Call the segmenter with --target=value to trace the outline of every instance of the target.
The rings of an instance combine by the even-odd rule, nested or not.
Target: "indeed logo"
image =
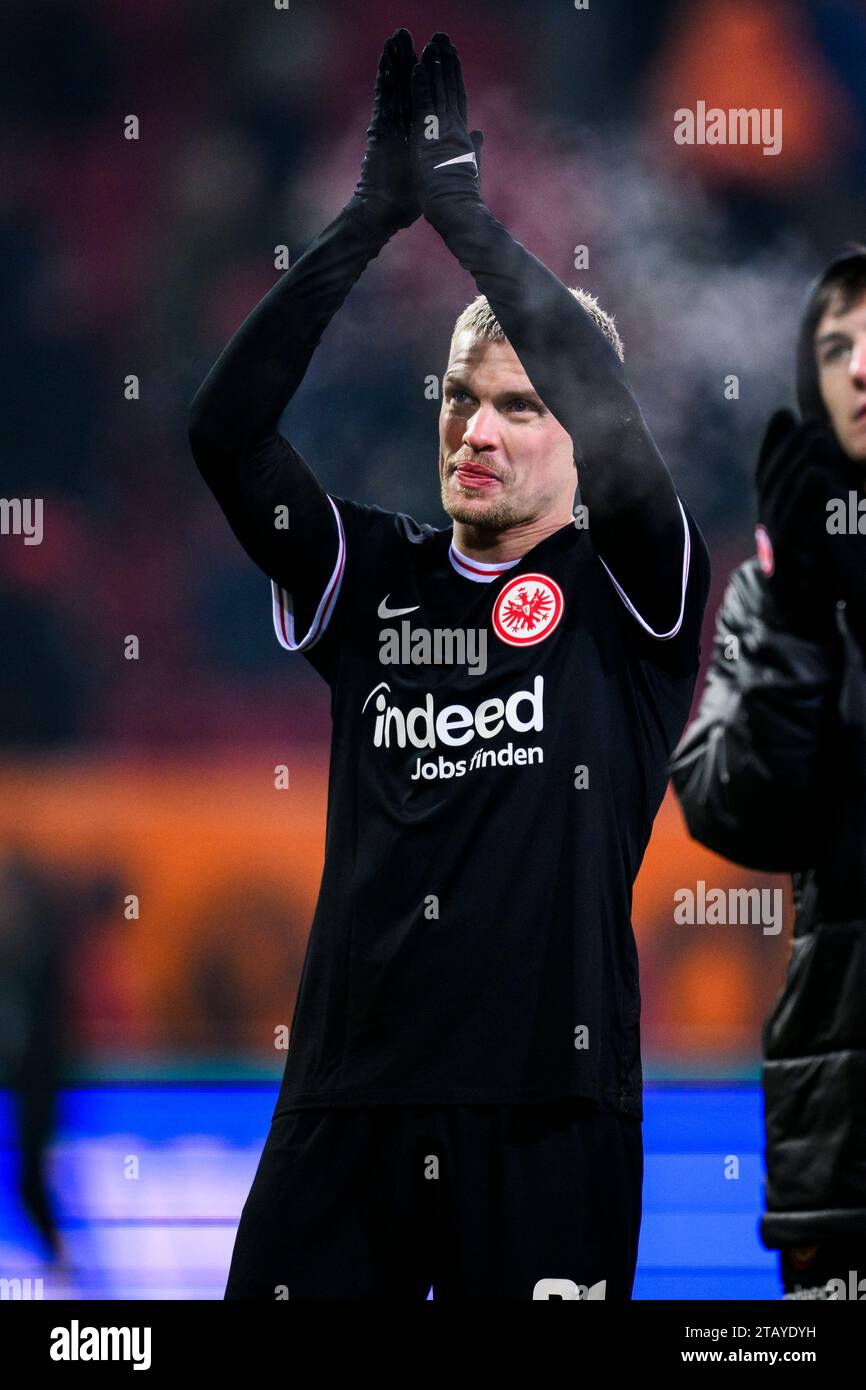
[[[432,693],[428,693],[423,704],[405,711],[389,703],[390,687],[386,682],[379,683],[368,695],[362,708],[362,714],[373,700],[376,713],[373,742],[376,747],[392,747],[392,740],[397,747],[434,748],[441,744],[451,747],[464,746],[477,736],[486,739],[493,738],[505,727],[518,732],[539,731],[543,729],[543,676],[537,675],[533,683],[533,689],[516,691],[505,700],[495,697],[480,702],[474,710],[463,704],[451,704],[436,712]]]

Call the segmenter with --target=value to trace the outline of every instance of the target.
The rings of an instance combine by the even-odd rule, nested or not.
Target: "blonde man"
[[[643,1160],[638,970],[630,913],[632,887],[666,783],[665,763],[686,719],[698,666],[700,625],[708,584],[707,553],[646,428],[622,370],[622,347],[611,322],[584,293],[570,291],[505,231],[482,202],[459,62],[447,35],[435,35],[418,64],[404,29],[385,44],[362,178],[350,203],[250,316],[219,360],[196,398],[190,437],[197,462],[242,543],[271,580],[277,638],[286,650],[303,652],[332,688],[333,737],[325,867],[293,1021],[290,1051],[269,1135],[237,1233],[227,1299],[385,1297],[455,1299],[630,1298],[637,1256]],[[422,213],[474,278],[481,295],[458,319],[443,380],[438,469],[447,529],[328,494],[276,427],[325,326],[368,261]],[[274,509],[290,506],[291,529],[274,530]],[[583,497],[575,525],[576,449]]]

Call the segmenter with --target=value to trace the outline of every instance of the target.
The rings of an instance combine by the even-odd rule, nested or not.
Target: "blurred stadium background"
[[[793,339],[805,284],[826,258],[863,233],[866,196],[866,5],[860,0],[605,0],[579,12],[569,0],[320,3],[237,0],[7,0],[0,71],[0,263],[7,341],[1,389],[5,496],[44,498],[44,541],[0,536],[0,1040],[5,1088],[0,1109],[0,1276],[44,1275],[44,1297],[221,1297],[236,1223],[266,1131],[283,1063],[273,1030],[289,1022],[322,863],[329,722],[327,689],[311,669],[279,648],[271,626],[269,584],[240,551],[185,444],[189,400],[233,331],[274,280],[274,246],[286,243],[294,260],[354,189],[383,38],[404,23],[420,48],[435,28],[447,29],[462,53],[473,123],[486,131],[481,187],[495,214],[566,282],[587,286],[617,318],[633,385],[658,442],[709,543],[715,569],[704,646],[727,574],[751,549],[751,467],[768,412],[793,398]],[[754,926],[676,926],[672,898],[678,886],[787,886],[783,879],[746,874],[692,844],[668,795],[635,892],[647,1089],[645,1214],[636,1297],[776,1297],[775,1260],[757,1241],[761,1180],[760,1027],[784,978],[790,923],[775,937]],[[476,288],[422,221],[375,260],[329,330],[283,426],[331,491],[444,524],[436,478],[436,402],[425,399],[425,378],[443,371],[452,323]],[[675,145],[673,111],[696,104],[783,108],[784,149]],[[56,1223],[66,1263],[45,1263]],[[273,790],[274,764],[290,766],[289,790]],[[740,1181],[723,1180],[727,1154],[741,1157]],[[140,660],[123,659],[126,635],[140,637]],[[124,398],[126,375],[140,377],[140,400]],[[574,270],[576,246],[589,246],[589,270]],[[140,139],[123,138],[127,115],[139,116]],[[125,916],[127,894],[139,896],[139,917]],[[728,375],[739,378],[739,398],[725,399]],[[40,1166],[53,1208],[40,1208]]]

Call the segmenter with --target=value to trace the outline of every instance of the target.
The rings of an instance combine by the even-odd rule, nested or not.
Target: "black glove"
[[[411,73],[417,61],[411,34],[401,27],[385,42],[377,74],[372,119],[367,131],[368,143],[354,196],[362,201],[369,216],[390,233],[411,225],[422,213],[415,187],[408,147],[411,112]]]
[[[841,449],[830,426],[812,418],[799,424],[792,412],[780,409],[771,418],[762,443],[755,475],[758,522],[755,534],[759,564],[782,617],[793,628],[811,636],[827,627],[837,599],[841,597],[853,562],[848,537],[828,535],[828,502],[835,497],[847,497],[853,466]]]
[[[410,134],[410,144],[418,194],[425,217],[435,225],[437,210],[457,197],[480,198],[480,154],[484,139],[482,131],[468,131],[466,94],[459,57],[447,34],[439,32],[433,36],[413,70],[411,81],[412,115]]]

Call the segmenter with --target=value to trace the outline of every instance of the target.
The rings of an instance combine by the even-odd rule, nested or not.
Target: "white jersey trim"
[[[449,551],[449,559],[454,569],[463,576],[475,582],[488,583],[509,570],[519,563],[522,557],[507,561],[497,562],[482,562],[463,555],[457,548],[452,539]]]
[[[294,620],[292,594],[271,580],[273,620],[277,638],[283,648],[290,651],[300,651],[309,649],[320,639],[327,627],[341,587],[345,567],[346,549],[345,535],[341,516],[332,498],[326,493],[337,521],[338,535],[338,553],[334,568],[308,631],[300,641],[295,641]]]
[[[684,510],[681,501],[677,498],[684,529],[684,541],[680,609],[678,618],[675,624],[669,631],[661,633],[655,631],[644,619],[628,597],[603,559],[599,557],[624,605],[632,615],[651,636],[659,640],[667,640],[675,636],[679,631],[683,621],[690,560],[690,534]]]

